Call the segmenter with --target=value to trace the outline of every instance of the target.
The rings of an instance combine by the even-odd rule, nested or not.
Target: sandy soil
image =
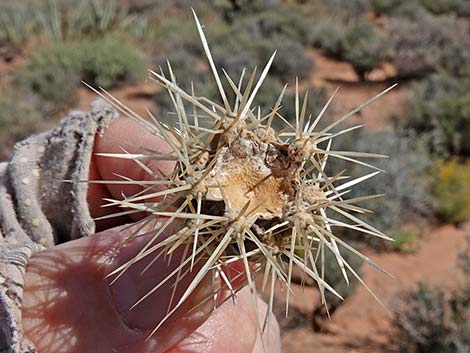
[[[308,325],[286,332],[283,337],[284,353],[291,353],[384,353],[395,352],[389,343],[391,323],[393,316],[393,304],[399,293],[415,288],[418,282],[422,282],[449,289],[454,287],[461,280],[461,275],[456,267],[457,254],[464,248],[466,237],[470,237],[470,229],[460,229],[447,225],[436,229],[418,241],[418,250],[413,254],[405,255],[397,253],[367,254],[384,268],[394,275],[395,280],[369,266],[364,266],[364,280],[384,304],[386,308],[379,305],[364,287],[358,287],[354,294],[337,310],[329,324],[330,334],[315,334]],[[306,288],[303,292],[300,287],[299,294],[293,297],[292,305],[308,316],[318,297],[312,288]]]
[[[4,89],[12,81],[15,76],[19,68],[25,63],[25,59],[19,55],[11,57],[11,60],[5,61],[3,56],[8,56],[10,55],[3,52],[6,51],[4,48],[0,47],[0,89]]]
[[[323,87],[330,96],[338,86],[339,90],[334,102],[335,116],[339,117],[346,113],[397,82],[390,78],[394,76],[394,68],[388,65],[373,71],[369,74],[368,81],[360,83],[350,63],[335,61],[327,58],[321,55],[318,51],[310,50],[309,55],[315,59],[315,69],[312,73],[310,81],[315,87]],[[390,119],[403,117],[406,110],[406,106],[408,98],[408,93],[405,83],[399,85],[371,105],[366,107],[359,113],[355,117],[351,118],[351,122],[359,123],[363,123],[370,129],[381,130],[387,127],[390,123]]]

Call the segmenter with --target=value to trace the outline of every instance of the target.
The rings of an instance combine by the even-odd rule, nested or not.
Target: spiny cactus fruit
[[[110,275],[120,275],[136,262],[150,254],[168,255],[178,248],[182,248],[185,255],[179,267],[165,278],[163,282],[171,280],[177,283],[191,272],[193,277],[180,299],[169,308],[167,318],[181,306],[207,274],[211,275],[221,283],[208,301],[220,294],[224,289],[230,293],[224,300],[233,297],[245,285],[250,286],[253,294],[253,304],[256,305],[254,278],[261,275],[262,288],[268,286],[271,290],[268,313],[260,327],[264,327],[269,320],[273,306],[274,285],[278,281],[286,287],[286,304],[288,309],[293,266],[298,266],[317,283],[323,301],[327,290],[339,296],[325,280],[323,261],[327,250],[334,255],[347,283],[349,272],[365,285],[356,272],[341,255],[345,248],[374,266],[378,266],[334,233],[335,227],[345,227],[368,235],[389,239],[385,234],[355,216],[368,211],[355,203],[378,196],[374,195],[349,199],[345,198],[351,187],[376,175],[380,170],[359,159],[363,157],[385,157],[381,155],[332,150],[332,140],[337,137],[361,126],[356,126],[334,132],[334,128],[391,89],[387,89],[326,127],[316,131],[319,122],[335,95],[330,98],[318,116],[312,117],[306,110],[308,97],[299,98],[298,81],[295,88],[295,117],[283,117],[281,106],[286,84],[268,115],[261,116],[261,110],[254,105],[256,96],[274,59],[274,53],[257,79],[256,68],[244,86],[244,72],[236,84],[222,68],[235,102],[230,103],[197,16],[194,14],[197,27],[221,100],[220,104],[195,94],[194,89],[189,93],[179,87],[170,65],[168,78],[164,73],[150,72],[151,79],[168,91],[175,108],[177,123],[173,126],[161,122],[151,114],[149,120],[144,119],[103,91],[99,92],[119,109],[168,143],[173,151],[166,155],[145,151],[140,154],[101,154],[109,157],[132,159],[145,170],[144,160],[172,160],[176,161],[174,171],[165,178],[157,178],[140,193],[117,200],[108,200],[110,204],[120,206],[128,213],[143,211],[149,213],[145,220],[165,216],[163,224],[151,232],[151,239],[136,257],[116,270]],[[375,169],[372,173],[352,179],[341,173],[330,176],[326,174],[325,167],[334,157]],[[160,236],[177,219],[182,225],[179,231],[161,241]],[[236,274],[226,269],[237,262],[243,270]],[[273,127],[274,120],[280,120],[286,127],[277,132]],[[154,289],[136,303],[137,305],[163,284],[158,282]],[[152,191],[154,185],[164,185],[166,190]],[[154,333],[163,323],[165,319],[156,326]],[[141,185],[139,181],[123,180]]]

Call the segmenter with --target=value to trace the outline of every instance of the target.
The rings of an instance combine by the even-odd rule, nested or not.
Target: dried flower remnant
[[[267,324],[272,313],[274,283],[279,282],[286,287],[286,312],[288,308],[293,266],[298,266],[317,283],[323,302],[325,289],[339,296],[324,279],[323,261],[326,251],[333,252],[346,282],[350,273],[368,288],[351,266],[343,259],[342,250],[347,249],[379,269],[375,263],[334,234],[334,227],[345,227],[365,234],[391,240],[383,233],[354,215],[369,212],[355,203],[379,196],[375,195],[347,199],[346,195],[353,186],[374,176],[381,171],[359,158],[384,157],[376,154],[332,150],[332,142],[335,137],[360,127],[356,126],[333,132],[335,127],[390,90],[392,86],[326,127],[316,132],[319,122],[336,94],[332,95],[318,116],[312,117],[306,110],[308,97],[299,98],[298,81],[295,88],[295,125],[282,116],[282,101],[287,85],[283,89],[269,114],[262,116],[254,104],[256,95],[267,75],[274,58],[274,53],[257,79],[256,68],[244,86],[245,70],[236,84],[223,69],[221,70],[231,89],[230,95],[224,90],[219,72],[214,63],[199,20],[194,13],[198,31],[221,98],[221,104],[185,91],[180,88],[169,63],[169,78],[164,73],[150,72],[150,78],[168,91],[175,108],[177,124],[170,126],[159,121],[149,112],[150,120],[144,119],[104,91],[99,93],[124,113],[166,141],[173,148],[169,155],[156,154],[145,151],[141,154],[101,154],[108,157],[132,159],[140,166],[147,169],[142,160],[175,159],[176,165],[172,174],[154,181],[153,185],[165,185],[167,189],[155,192],[147,185],[130,179],[121,182],[144,185],[144,192],[118,200],[108,200],[109,204],[121,206],[128,213],[145,211],[149,215],[140,222],[146,222],[157,217],[167,217],[163,225],[151,232],[152,238],[136,257],[113,272],[118,277],[136,262],[151,254],[168,255],[181,246],[188,256],[183,258],[179,267],[165,279],[175,281],[175,291],[180,279],[192,272],[194,277],[180,299],[169,308],[167,319],[187,299],[206,275],[210,274],[220,282],[215,297],[225,289],[231,294],[223,300],[233,297],[245,285],[249,285],[253,294],[253,305],[257,305],[253,278],[261,275],[263,289],[269,285],[271,289],[268,313],[262,326]],[[353,179],[341,174],[327,176],[324,168],[332,158],[339,158],[374,169],[372,173]],[[184,224],[179,231],[161,241],[159,237],[175,219]],[[235,276],[225,269],[235,263],[242,263],[244,270]],[[283,121],[285,129],[277,132],[272,126],[275,119]],[[163,284],[158,282],[153,290],[138,301],[136,306]],[[166,318],[156,327],[154,332],[165,322]],[[234,95],[233,104],[227,98]]]

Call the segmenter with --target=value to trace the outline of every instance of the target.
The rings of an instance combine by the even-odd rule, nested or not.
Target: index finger
[[[92,217],[96,218],[114,214],[123,210],[116,206],[110,207],[102,207],[108,202],[103,199],[119,199],[137,194],[147,187],[151,187],[152,192],[161,190],[165,187],[161,185],[139,185],[138,181],[148,182],[161,178],[172,173],[175,167],[175,162],[170,160],[145,160],[141,161],[145,167],[140,166],[137,162],[131,159],[126,159],[101,155],[105,154],[141,154],[150,151],[164,155],[172,154],[172,148],[161,138],[133,120],[125,117],[119,117],[110,123],[101,135],[97,134],[94,144],[93,154],[91,159],[89,176],[90,180],[87,199]],[[103,221],[96,221],[97,228],[101,230],[116,226],[136,219],[135,217],[127,218],[118,217]],[[137,182],[130,184],[117,184],[111,182],[122,181],[126,179]],[[108,181],[110,183],[93,183],[94,180],[103,182]]]

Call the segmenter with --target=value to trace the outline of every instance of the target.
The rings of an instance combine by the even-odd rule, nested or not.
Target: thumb
[[[149,240],[149,235],[133,238],[120,251],[116,251],[122,242],[135,232],[137,225],[114,228],[92,236],[63,244],[34,255],[28,263],[25,281],[23,304],[23,325],[25,334],[42,353],[63,352],[163,352],[187,337],[203,323],[212,311],[212,301],[203,301],[214,289],[212,279],[206,278],[184,303],[149,340],[149,335],[167,314],[169,306],[178,302],[191,278],[182,270],[178,278],[175,272],[184,256],[179,249],[170,257],[151,255],[134,264],[118,278],[107,278],[108,274],[135,257]],[[157,285],[164,281],[163,285],[134,308],[129,310],[135,303]],[[152,229],[160,229],[161,223],[153,224]],[[196,310],[189,310],[202,302]],[[173,271],[174,276],[167,279]]]

